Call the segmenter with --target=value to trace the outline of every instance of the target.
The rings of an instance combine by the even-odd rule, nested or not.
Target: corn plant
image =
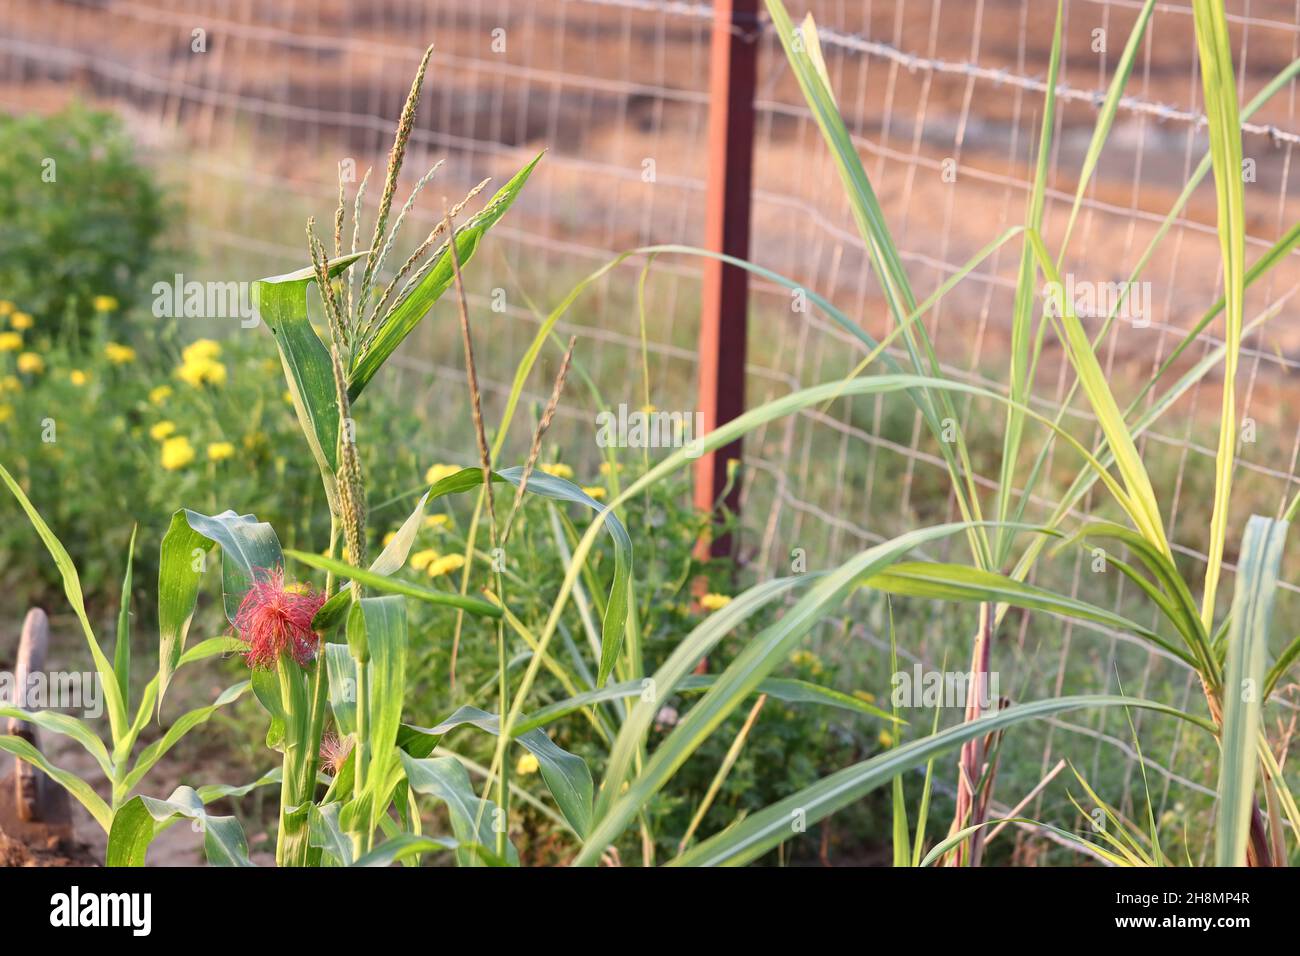
[[[536,468],[543,438],[571,371],[583,375],[574,344],[555,341],[555,325],[584,291],[630,256],[711,255],[794,290],[797,283],[761,266],[679,245],[632,250],[593,272],[540,321],[491,438],[483,416],[461,270],[525,184],[536,158],[460,226],[462,207],[446,208],[438,225],[381,289],[394,238],[432,170],[393,219],[394,193],[419,100],[427,54],[401,114],[370,241],[359,245],[364,179],[351,205],[352,241],[344,242],[349,206],[341,186],[330,245],[308,228],[310,266],[256,283],[258,308],[274,337],[307,450],[320,472],[332,529],[324,553],[282,549],[273,529],[250,515],[177,511],[163,539],[159,592],[159,667],[129,724],[126,718],[129,637],[120,626],[115,665],[107,661],[85,617],[75,568],[15,481],[3,475],[56,559],[109,695],[111,749],[76,721],[31,715],[106,757],[112,804],[10,737],[3,747],[43,768],[84,802],[109,833],[109,863],[141,864],[157,831],[180,818],[202,822],[211,863],[247,864],[247,843],[235,819],[207,815],[208,802],[270,784],[280,786],[276,857],[280,865],[383,865],[449,852],[460,865],[519,863],[509,832],[511,802],[529,797],[511,778],[508,752],[517,745],[536,760],[577,866],[614,862],[619,842],[639,830],[644,864],[731,865],[750,863],[873,790],[892,783],[896,863],[978,863],[988,827],[1013,821],[987,819],[999,740],[1017,725],[1085,707],[1146,710],[1183,722],[1220,746],[1218,862],[1281,862],[1286,856],[1280,819],[1300,820],[1260,724],[1260,707],[1300,651],[1293,643],[1268,666],[1267,639],[1286,520],[1251,519],[1231,609],[1218,617],[1216,595],[1227,525],[1235,412],[1225,387],[1218,485],[1200,605],[1173,561],[1156,493],[1135,441],[1194,384],[1223,362],[1229,386],[1242,336],[1277,312],[1244,322],[1243,292],[1300,241],[1294,229],[1248,269],[1244,266],[1237,113],[1221,13],[1207,0],[1195,5],[1213,146],[1133,272],[1135,278],[1201,178],[1215,172],[1227,289],[1130,405],[1119,406],[1078,316],[1038,308],[1036,283],[1059,281],[1070,230],[1110,127],[1153,3],[1144,5],[1102,106],[1061,249],[1055,259],[1047,248],[1042,221],[1061,41],[1056,32],[1036,174],[1025,223],[999,236],[922,300],[916,294],[837,107],[811,19],[796,30],[780,0],[767,0],[772,19],[803,92],[831,150],[894,325],[880,342],[815,292],[809,301],[858,339],[867,353],[853,374],[770,400],[660,460],[598,503],[580,487]],[[993,502],[982,500],[964,435],[939,443],[960,520],[905,532],[820,571],[759,582],[704,618],[652,669],[644,656],[626,504],[694,461],[777,419],[859,396],[890,396],[912,402],[937,438],[962,402],[987,401],[1006,409],[1001,477]],[[902,731],[900,716],[812,682],[783,680],[772,674],[806,636],[839,616],[862,589],[977,605],[980,623],[971,647],[973,673],[988,672],[996,630],[1010,607],[1099,623],[1152,643],[1196,671],[1205,690],[1206,714],[1125,695],[1074,695],[969,711],[956,726],[931,728],[697,840],[698,823],[768,696],[804,706],[834,707]],[[452,290],[457,300],[479,462],[425,488],[409,518],[372,562],[368,556],[367,499],[352,417],[372,379],[437,299]],[[251,677],[219,697],[213,709],[250,690],[269,715],[268,741],[282,765],[247,787],[181,788],[164,800],[133,792],[175,739],[207,717],[185,715],[127,771],[122,763],[180,666],[236,648],[246,656]],[[999,247],[1021,243],[1008,387],[1004,392],[945,378],[922,318]],[[454,642],[465,626],[483,626],[497,647],[496,711],[464,706],[429,728],[402,720],[410,666],[406,603],[414,599],[455,613]],[[469,593],[480,534],[504,554],[525,493],[544,498],[564,576],[541,621],[524,621],[512,610],[511,577],[493,566],[484,589]],[[1129,555],[1110,559],[1161,613],[1158,627],[1027,582],[1040,557],[1100,541]],[[656,860],[648,810],[684,764],[733,716],[750,713],[673,857]],[[428,506],[446,495],[476,496],[459,591],[433,591],[398,578]],[[1059,337],[1104,436],[1091,447],[1029,402],[1047,334]],[[548,344],[564,357],[523,465],[504,467],[500,459],[524,386]],[[185,647],[204,568],[214,546],[221,547],[223,610],[236,636]],[[958,749],[957,811],[947,836],[926,853],[929,783],[938,757]],[[1025,521],[1025,504],[1055,444],[1081,464],[1046,522]],[[546,729],[567,718],[589,721],[605,747],[600,774],[553,741]],[[1220,311],[1230,334],[1152,402],[1140,403]],[[1153,826],[1150,840],[1119,837],[1123,850],[1074,837],[1074,845],[1110,861],[1164,864]],[[473,730],[495,738],[488,767],[473,766],[449,749],[448,737]],[[1066,522],[1099,482],[1124,519]],[[969,564],[917,561],[912,552],[951,537],[967,542]],[[926,795],[912,825],[898,779],[926,767]],[[669,699],[691,702],[657,746],[647,744],[655,718]],[[451,835],[424,834],[421,797],[445,806]],[[589,660],[553,652],[574,621],[587,638]],[[1025,479],[1020,479],[1025,434],[1032,427],[1046,435]],[[538,680],[545,670],[569,696],[539,705]],[[1295,63],[1241,112],[1248,116],[1300,69]],[[322,589],[289,578],[290,565],[325,575]],[[313,287],[326,321],[318,332],[307,309]],[[581,532],[569,520],[570,504],[594,513]],[[720,659],[723,640],[744,637],[734,658]],[[601,540],[608,540],[612,561],[596,564]],[[1265,794],[1267,819],[1254,804],[1257,788]],[[695,673],[708,658],[716,672]]]

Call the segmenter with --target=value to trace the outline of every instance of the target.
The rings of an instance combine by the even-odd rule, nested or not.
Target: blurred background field
[[[539,150],[548,150],[533,180],[467,271],[488,422],[494,421],[538,323],[588,273],[635,246],[702,242],[710,9],[668,0],[205,2],[0,0],[0,236],[0,297],[34,318],[47,369],[1,399],[0,451],[76,556],[99,614],[112,616],[130,522],[140,522],[143,582],[167,516],[177,504],[257,510],[290,546],[323,547],[321,527],[284,525],[320,492],[301,461],[267,333],[228,319],[157,320],[150,312],[152,283],[172,278],[244,282],[304,265],[306,217],[326,223],[335,205],[337,163],[383,168],[391,128],[425,44],[435,44],[428,85],[412,139],[407,188],[428,165],[447,160],[410,216],[412,238],[484,176],[498,185]],[[1024,220],[1055,6],[1038,0],[812,2],[838,98],[916,288],[927,294],[1000,232]],[[795,548],[819,569],[905,529],[956,518],[941,457],[911,404],[888,397],[839,402],[770,424],[745,440],[738,569],[713,568],[720,589],[787,572]],[[583,485],[602,485],[593,416],[603,407],[695,408],[699,260],[664,255],[653,262],[640,304],[637,289],[645,258],[630,259],[580,296],[558,329],[577,336],[576,368],[544,455],[571,468]],[[1159,5],[1071,246],[1073,273],[1098,283],[1124,280],[1206,149],[1189,6]],[[826,151],[770,30],[761,39],[752,259],[821,293],[879,338],[889,319]],[[453,303],[445,299],[408,343],[358,423],[385,436],[369,467],[377,520],[401,521],[429,465],[476,459]],[[1282,315],[1243,344],[1243,417],[1255,422],[1255,440],[1241,445],[1237,528],[1251,511],[1274,515],[1296,492],[1300,448],[1298,264],[1290,260],[1249,295],[1247,319],[1282,301]],[[992,653],[1012,699],[1119,690],[1191,706],[1200,690],[1183,665],[1106,629],[1013,612]],[[1123,405],[1221,292],[1213,187],[1207,178],[1150,264],[1151,325],[1116,324],[1097,350]],[[1045,220],[1049,238],[1063,230],[1100,95],[1140,4],[1119,0],[1067,0],[1062,101]],[[1019,728],[1007,740],[997,795],[1010,807],[1065,757],[1112,803],[1134,814],[1145,794],[1125,715],[1101,711]],[[774,283],[753,284],[746,398],[753,404],[846,374],[863,355],[857,341]],[[1210,501],[1219,398],[1213,373],[1140,441],[1185,573],[1199,580]],[[759,806],[882,744],[878,725],[792,713],[762,719],[725,797],[729,807]],[[947,375],[1002,391],[1018,254],[1003,250],[977,269],[926,318]],[[1293,226],[1300,208],[1291,165],[1300,130],[1294,85],[1254,116],[1246,135],[1249,260]],[[890,690],[886,607],[879,595],[861,595],[789,670],[883,700]],[[694,537],[685,484],[629,517],[657,546],[644,562],[644,600],[666,608],[658,639],[670,647],[692,618],[678,575]],[[1173,725],[1136,714],[1157,814],[1193,815],[1213,798],[1212,754]],[[1300,18],[1286,2],[1228,2],[1244,101],[1300,53]],[[26,603],[56,601],[55,577],[29,531],[8,507],[0,524],[0,581],[9,596],[0,628],[0,661],[7,659]],[[907,600],[894,606],[902,664],[965,666],[975,612]],[[883,797],[826,826],[807,859],[870,861],[889,833]],[[1075,553],[1043,564],[1036,579],[1123,613],[1141,597]],[[468,647],[459,689],[451,690],[445,622],[428,623],[428,717],[433,722],[472,693],[476,651]],[[995,487],[1001,451],[1000,407],[973,399],[957,405],[983,488]],[[216,340],[227,377],[222,389],[188,390],[174,376],[189,342]],[[1059,403],[1074,378],[1049,340],[1038,392]],[[195,462],[169,470],[154,429],[165,421],[192,441]],[[1046,817],[1070,817],[1068,771],[1036,798]],[[104,209],[38,195],[75,185],[90,170]],[[1004,859],[1056,859],[1050,846],[1024,837],[995,844]],[[91,274],[69,235],[99,211],[103,230],[82,238],[106,264]],[[1289,549],[1279,618],[1294,618],[1300,562]],[[537,368],[527,397],[543,403],[561,354],[556,347]],[[54,297],[30,279],[57,261],[73,263]],[[1099,435],[1082,400],[1065,423],[1087,445]],[[46,185],[32,165],[50,153],[79,156]],[[1046,489],[1059,493],[1078,465],[1058,448]],[[694,759],[704,788],[729,735]],[[1174,370],[1183,371],[1219,342],[1217,322]],[[1284,726],[1294,715],[1290,690],[1266,715]],[[85,460],[112,461],[108,476],[86,481]],[[1209,833],[1186,834],[1187,854],[1200,859]],[[36,425],[50,414],[60,438],[50,447]],[[959,537],[930,555],[962,561]],[[521,427],[506,446],[522,459],[529,435]],[[239,762],[241,753],[189,754],[187,759]],[[642,377],[641,314],[645,316],[649,378]],[[241,450],[234,460],[208,454],[223,442]],[[536,568],[539,591],[556,580],[555,569]],[[133,349],[129,362],[111,359],[108,344]],[[65,131],[82,129],[80,153]]]

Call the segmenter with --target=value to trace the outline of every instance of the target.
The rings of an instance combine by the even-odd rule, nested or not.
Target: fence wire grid
[[[485,175],[500,183],[544,146],[548,151],[532,181],[470,269],[485,395],[499,403],[540,320],[581,277],[637,245],[702,242],[712,8],[667,0],[380,0],[376,2],[213,0],[0,0],[0,109],[53,111],[73,95],[114,108],[186,197],[194,268],[245,280],[303,265],[302,221],[332,211],[339,160],[382,168],[395,118],[425,44],[435,48],[408,159],[406,185],[441,156],[448,163],[411,218],[427,228],[438,218],[444,193],[454,200]],[[835,93],[920,298],[937,287],[998,234],[1022,222],[1032,176],[1056,4],[1040,0],[807,0],[786,5],[815,13]],[[756,574],[787,573],[796,546],[821,567],[908,527],[956,518],[941,456],[904,399],[878,398],[811,409],[753,432],[744,442],[742,558]],[[1068,250],[1071,274],[1100,283],[1124,280],[1207,150],[1190,3],[1158,3]],[[759,62],[751,259],[824,295],[876,337],[888,330],[887,312],[826,148],[764,18]],[[1300,336],[1294,301],[1300,270],[1292,255],[1249,294],[1247,318],[1280,309],[1242,348],[1242,414],[1259,437],[1241,445],[1233,542],[1248,512],[1276,514],[1300,488],[1300,409],[1295,382]],[[1149,263],[1150,325],[1115,324],[1097,349],[1123,405],[1221,292],[1212,177],[1207,176]],[[1047,238],[1062,234],[1100,101],[1141,5],[1137,0],[1065,0],[1063,59],[1045,219]],[[1017,696],[1116,689],[1121,656],[1139,694],[1156,680],[1176,682],[1189,704],[1197,691],[1185,667],[1107,630],[1064,623],[1044,637],[1024,620],[1001,639]],[[746,400],[750,405],[843,375],[863,355],[858,341],[814,308],[798,312],[786,287],[752,282]],[[1217,425],[1220,381],[1211,373],[1140,440],[1183,566],[1199,580]],[[1002,391],[1019,245],[1003,246],[936,305],[925,320],[947,376]],[[644,259],[633,259],[596,284],[559,324],[609,405],[643,403],[637,281]],[[653,262],[646,302],[650,402],[667,410],[694,408],[700,260],[666,255]],[[1250,260],[1269,248],[1298,218],[1291,162],[1300,134],[1294,81],[1244,122]],[[429,321],[401,352],[399,392],[429,407],[428,459],[471,460],[463,370],[451,322]],[[1300,54],[1300,3],[1241,0],[1227,4],[1243,103]],[[1101,714],[1057,722],[1035,739],[1045,774],[1057,760],[1057,731],[1096,741],[1089,766],[1118,757],[1130,782],[1136,762],[1123,718]],[[1000,405],[959,402],[982,489],[997,487]],[[556,423],[555,444],[579,466],[596,462],[592,401],[571,388]],[[1166,753],[1143,755],[1164,780],[1160,803],[1212,793],[1212,781],[1173,770],[1186,741],[1176,735]],[[1044,414],[1058,410],[1074,377],[1049,340],[1034,402]],[[1099,600],[1083,558],[1062,558],[1057,569],[1075,594]],[[1079,401],[1066,410],[1065,425],[1087,445],[1100,436],[1092,413]],[[930,629],[909,651],[936,666],[948,639]],[[1213,324],[1175,369],[1181,372],[1222,342]],[[1300,575],[1293,547],[1287,553],[1283,608],[1294,608]],[[529,398],[544,402],[558,349],[530,382]],[[1135,595],[1113,581],[1101,593],[1118,609]],[[1069,655],[1087,657],[1092,684],[1080,686]],[[865,643],[882,645],[878,620],[853,630]],[[1053,501],[1044,496],[1028,512],[1041,517]],[[1078,465],[1053,452],[1051,470]]]

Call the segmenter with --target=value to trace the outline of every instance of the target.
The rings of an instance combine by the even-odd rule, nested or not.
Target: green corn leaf
[[[422,525],[428,494],[426,493],[378,557],[371,563],[369,571],[374,574],[389,577],[404,566]],[[328,632],[340,622],[351,601],[350,584],[336,592],[317,613],[313,620],[313,628],[319,632]]]
[[[205,853],[209,864],[215,866],[254,866],[249,859],[247,841],[236,817],[209,815],[198,793],[190,787],[182,786],[177,788],[166,801],[143,796],[134,797],[120,808],[114,816],[107,849],[106,865],[114,867],[141,867],[145,865],[148,848],[162,826],[181,818],[191,820],[204,834]]]
[[[328,697],[337,730],[341,737],[354,733],[356,729],[356,694],[357,678],[356,663],[346,644],[327,643],[323,649],[329,684]]]
[[[49,710],[32,710],[8,705],[0,704],[0,718],[12,718],[30,723],[45,731],[66,736],[80,744],[95,760],[107,779],[113,779],[113,763],[103,742],[85,722],[71,715]]]
[[[354,402],[377,372],[455,280],[448,248],[444,248],[437,260],[416,286],[392,311],[378,330],[369,348],[358,360],[348,376],[349,399]],[[462,269],[471,259],[484,235],[505,213],[516,198],[543,155],[538,154],[495,194],[483,209],[456,230],[456,248],[458,261]]]
[[[559,809],[579,837],[584,837],[590,826],[594,786],[591,773],[585,761],[555,744],[544,731],[537,729],[511,733],[517,743],[537,758],[541,774]],[[499,716],[466,704],[426,734],[439,738],[460,726],[468,724],[495,736],[500,732]]]
[[[302,430],[320,470],[330,499],[334,500],[339,420],[337,393],[330,353],[310,323],[307,302],[308,287],[317,280],[314,268],[309,266],[293,272],[256,281],[252,287],[255,309],[274,336],[284,369],[289,392]],[[329,262],[329,276],[338,275],[367,254],[360,251]]]
[[[378,824],[378,817],[388,806],[390,770],[396,764],[397,740],[406,688],[407,622],[404,600],[397,596],[363,598],[359,603],[364,618],[368,656],[367,668],[369,721],[367,747],[369,758],[366,768],[365,790],[372,800],[372,828]]]
[[[483,811],[480,815],[480,798],[474,793],[467,770],[456,757],[433,757],[420,759],[398,752],[411,789],[417,793],[432,796],[446,804],[455,837],[459,845],[456,851],[458,863],[462,866],[470,865],[475,854],[468,846],[476,844],[482,847],[496,846],[496,833],[492,827],[497,821],[498,809],[495,803],[484,798]],[[519,863],[517,851],[507,839],[507,863],[516,867]]]
[[[114,653],[114,670],[124,704],[129,704],[130,696],[129,690],[131,655],[130,642],[130,607],[132,580],[132,567],[137,527],[133,527],[127,555],[126,568],[122,585]]]
[[[258,571],[283,567],[283,556],[279,542],[272,527],[250,515],[238,515],[231,510],[212,517],[183,508],[174,513],[161,547],[159,571],[159,634],[160,680],[157,705],[161,714],[162,701],[173,673],[184,651],[186,638],[195,607],[206,557],[214,544],[220,544],[222,551],[223,604],[227,619],[233,624],[239,608]]]
[[[588,495],[577,484],[536,470],[528,479],[526,491],[551,499],[579,504],[598,512],[613,543],[615,564],[602,625],[601,655],[597,685],[603,685],[612,672],[620,650],[629,609],[629,591],[633,560],[632,539],[611,506],[606,507]],[[429,498],[434,500],[447,494],[463,492],[482,485],[482,469],[466,468],[441,480],[430,489]],[[492,473],[492,480],[505,482],[518,487],[522,480],[524,468],[517,466]]]
[[[450,850],[463,851],[477,855],[488,865],[496,865],[500,859],[480,844],[463,844],[453,839],[404,833],[398,833],[350,865],[357,867],[385,867],[427,852],[440,852]]]
[[[251,686],[250,681],[242,681],[228,688],[220,694],[212,704],[190,710],[177,719],[160,738],[152,743],[142,751],[132,770],[125,778],[123,786],[126,791],[134,789],[153,766],[181,739],[191,730],[207,722],[215,712],[239,699]]]
[[[462,609],[481,616],[496,618],[503,614],[500,608],[484,600],[427,588],[350,565],[345,562],[324,556],[289,549],[285,556],[316,569],[334,573],[338,577],[356,581],[376,591],[415,598],[429,604]],[[344,592],[345,600],[332,607],[329,601],[313,620],[313,627],[319,630],[328,630],[340,621],[350,602],[350,594]]]
[[[76,774],[51,764],[44,755],[23,738],[9,735],[0,735],[0,750],[26,762],[42,771],[81,803],[100,826],[108,833],[113,817],[113,812],[106,802],[100,798],[93,788]]]
[[[126,705],[112,665],[104,654],[87,615],[80,579],[71,557],[7,469],[0,464],[0,477],[20,504],[59,569],[66,596],[80,623],[106,698],[111,731],[114,740],[119,739],[127,730],[127,716]]]

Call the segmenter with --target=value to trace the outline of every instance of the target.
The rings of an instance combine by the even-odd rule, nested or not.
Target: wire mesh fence
[[[443,194],[454,200],[487,175],[499,183],[542,148],[549,150],[532,183],[485,247],[470,276],[486,398],[500,402],[539,322],[579,280],[623,251],[656,243],[700,244],[703,226],[711,7],[658,0],[283,2],[167,0],[0,1],[0,109],[53,110],[72,92],[117,109],[187,200],[188,270],[247,280],[304,264],[306,247],[296,223],[334,208],[337,163],[382,166],[389,130],[426,43],[435,48],[411,147],[412,177],[442,156],[448,159],[411,219],[426,230],[439,219]],[[1038,0],[934,0],[929,3],[812,1],[837,99],[917,290],[927,295],[997,236],[1025,219],[1056,5]],[[908,527],[956,518],[942,459],[914,409],[899,398],[842,401],[768,424],[744,441],[742,559],[758,574],[786,571],[795,548],[820,567]],[[1068,251],[1069,273],[1092,283],[1122,283],[1147,249],[1207,149],[1190,4],[1158,3]],[[876,338],[889,330],[888,314],[828,154],[767,23],[763,28],[757,89],[752,260],[826,296]],[[668,254],[654,259],[640,297],[641,256],[626,261],[582,295],[557,328],[581,339],[576,359],[595,387],[569,390],[553,434],[575,467],[594,466],[596,405],[690,409],[694,402],[700,261]],[[1250,511],[1276,514],[1299,489],[1300,417],[1293,374],[1300,361],[1300,325],[1293,320],[1300,269],[1292,256],[1249,293],[1247,319],[1278,310],[1243,346],[1238,528]],[[1221,293],[1213,186],[1208,176],[1157,246],[1142,276],[1145,313],[1113,325],[1096,349],[1124,405]],[[1060,242],[1101,95],[1141,5],[1135,0],[1065,0],[1063,61],[1045,219],[1048,244]],[[1065,624],[1042,634],[1023,617],[1003,635],[1004,685],[1020,696],[1115,688],[1119,676],[1198,692],[1187,669],[1115,633]],[[751,404],[846,374],[864,354],[857,340],[784,286],[752,282],[747,397]],[[1217,434],[1218,380],[1213,372],[1163,415],[1140,441],[1182,564],[1199,580]],[[945,375],[1002,392],[1019,251],[1013,243],[994,251],[925,317]],[[1300,133],[1294,81],[1245,119],[1249,259],[1258,256],[1297,219],[1291,164]],[[432,321],[407,343],[393,388],[428,414],[428,459],[473,459],[454,323]],[[1243,102],[1300,54],[1300,7],[1277,0],[1228,3]],[[1035,740],[1047,773],[1058,731],[1094,738],[1093,769],[1118,752],[1128,781],[1136,765],[1122,716],[1059,722]],[[957,404],[982,489],[998,484],[1001,406],[972,399]],[[1133,595],[1115,580],[1093,581],[1084,555],[1052,563],[1074,592],[1121,609]],[[1048,337],[1034,407],[1051,414],[1064,403],[1073,374]],[[1186,741],[1176,735],[1165,752],[1143,755],[1164,776],[1162,803],[1210,790],[1173,768]],[[942,616],[908,650],[931,662],[967,637]],[[1100,437],[1089,409],[1080,401],[1066,409],[1065,426],[1087,445]],[[1222,341],[1213,323],[1171,371],[1171,380]],[[1300,576],[1293,554],[1287,559],[1284,608],[1292,608]],[[1054,504],[1048,483],[1028,508],[1031,521]],[[1058,477],[1079,463],[1053,450],[1047,474]],[[541,368],[528,397],[542,402],[553,368]],[[855,634],[881,645],[878,617]]]

